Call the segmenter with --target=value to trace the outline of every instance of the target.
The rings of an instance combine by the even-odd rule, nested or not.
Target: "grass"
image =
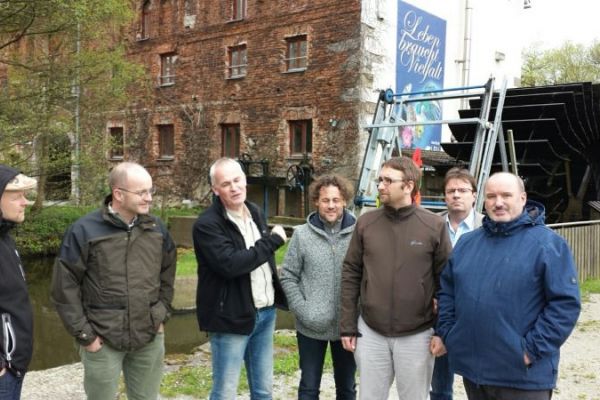
[[[600,279],[589,279],[580,284],[580,288],[581,298],[583,302],[587,302],[590,298],[590,294],[600,294]]]
[[[187,277],[196,275],[197,271],[197,264],[195,256],[193,249],[178,248],[177,273],[176,271],[177,277]],[[277,265],[281,265],[287,251],[289,241],[286,244],[278,249],[275,255],[276,263]]]
[[[178,248],[177,255],[177,269],[176,273],[177,277],[185,277],[192,276],[196,275],[197,271],[197,264],[195,256],[193,249],[182,248]]]

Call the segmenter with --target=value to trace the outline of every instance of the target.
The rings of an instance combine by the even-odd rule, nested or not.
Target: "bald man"
[[[576,271],[572,255],[566,241],[544,225],[544,207],[537,202],[528,201],[523,182],[518,176],[508,173],[496,173],[488,179],[484,191],[486,216],[483,221],[483,228],[465,234],[457,244],[442,274],[439,302],[439,318],[431,348],[434,355],[442,355],[447,350],[452,370],[462,376],[467,395],[470,400],[550,400],[557,379],[560,346],[566,341],[576,323],[581,308]]]
[[[149,214],[152,197],[155,192],[150,174],[138,163],[125,162],[116,166],[109,174],[110,195],[105,199],[103,207],[79,219],[67,231],[54,267],[51,296],[66,329],[77,340],[84,369],[84,387],[88,400],[114,400],[118,387],[121,371],[123,371],[128,400],[157,399],[162,375],[164,352],[164,325],[170,314],[176,264],[176,247],[164,224],[157,218]]]

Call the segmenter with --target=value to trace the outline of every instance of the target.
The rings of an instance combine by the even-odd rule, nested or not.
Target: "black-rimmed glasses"
[[[393,183],[406,181],[402,178],[379,177],[373,180],[375,184],[379,185],[379,184],[383,183],[384,186],[388,186],[392,184]]]

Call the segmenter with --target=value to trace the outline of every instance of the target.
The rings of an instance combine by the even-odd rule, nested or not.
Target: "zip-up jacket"
[[[193,227],[193,242],[198,265],[198,280],[196,304],[199,326],[202,331],[248,335],[254,330],[256,311],[253,301],[250,274],[255,269],[267,261],[272,273],[275,296],[275,306],[286,309],[287,305],[276,270],[274,252],[285,243],[278,234],[270,234],[265,218],[257,206],[249,202],[245,203],[262,236],[247,250],[244,238],[236,224],[230,220],[220,199],[216,197],[212,205],[199,216]]]
[[[405,336],[421,332],[434,325],[433,297],[439,286],[439,277],[452,249],[445,221],[442,217],[415,205],[411,205],[397,210],[385,207],[364,214],[359,217],[343,264],[341,296],[341,313],[340,332],[342,336],[359,336],[357,325],[360,303],[360,314],[369,327],[384,336],[391,337]]]
[[[176,265],[176,247],[167,229],[158,218],[150,215],[138,215],[132,227],[108,211],[109,195],[104,207],[81,218],[70,227],[66,233],[54,266],[51,297],[68,332],[76,338],[81,345],[88,345],[98,336],[115,348],[121,351],[130,351],[140,348],[153,340],[161,323],[166,322],[170,314]]]
[[[571,253],[565,240],[544,225],[544,207],[539,203],[528,201],[524,211],[516,220],[499,224],[485,216],[482,228],[465,234],[458,242],[442,275],[442,288],[439,298],[439,317],[436,332],[443,340],[447,349],[452,370],[477,384],[510,387],[525,390],[546,390],[554,387],[557,379],[560,347],[569,336],[578,318],[581,306],[576,271]],[[532,363],[526,367],[524,357],[526,353]]]
[[[20,376],[26,372],[32,356],[33,344],[33,314],[21,261],[12,238],[8,232],[15,224],[0,217],[0,348],[0,368],[10,368],[16,375]],[[15,169],[3,165],[0,169],[0,198],[4,192],[6,186],[19,172]]]
[[[305,224],[296,227],[290,242],[283,264],[281,282],[289,303],[289,307],[295,316],[297,331],[310,338],[321,340],[340,340],[339,329],[341,275],[342,265],[354,227],[356,220],[349,212],[344,211],[340,231],[332,235],[325,232],[325,227],[317,212],[310,213]]]

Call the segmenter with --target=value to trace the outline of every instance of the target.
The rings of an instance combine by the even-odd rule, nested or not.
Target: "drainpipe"
[[[462,62],[461,85],[463,87],[469,86],[470,73],[471,45],[471,40],[472,18],[473,8],[471,4],[471,0],[465,0],[464,19],[464,26],[463,49],[461,61]],[[463,98],[461,107],[465,108],[468,106],[466,98]]]

